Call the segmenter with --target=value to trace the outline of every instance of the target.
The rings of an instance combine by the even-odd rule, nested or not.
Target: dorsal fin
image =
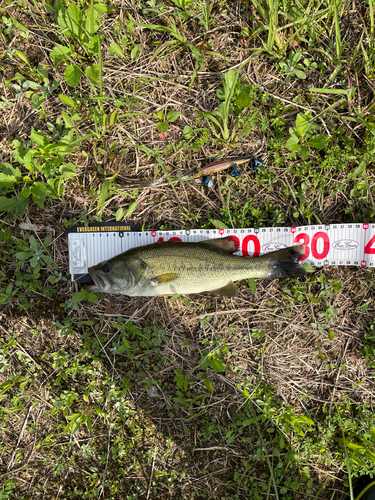
[[[224,252],[231,254],[239,250],[239,239],[233,236],[229,236],[224,238],[219,238],[201,241],[200,243],[214,247],[219,249],[223,251]]]

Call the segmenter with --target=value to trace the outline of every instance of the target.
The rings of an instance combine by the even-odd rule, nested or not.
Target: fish
[[[259,257],[241,257],[232,254],[239,249],[239,239],[230,235],[229,237],[207,240],[195,243],[189,242],[163,242],[150,244],[133,248],[115,257],[91,267],[88,270],[95,284],[85,288],[92,292],[101,292],[126,295],[131,297],[184,295],[205,292],[211,292],[224,296],[233,297],[238,296],[238,289],[234,281],[251,278],[264,278],[271,279],[303,276],[305,271],[300,262],[305,250],[303,245],[298,245],[271,252]]]

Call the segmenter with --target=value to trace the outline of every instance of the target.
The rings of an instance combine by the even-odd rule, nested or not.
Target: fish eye
[[[103,265],[101,269],[104,273],[108,273],[109,272],[111,268],[109,264],[107,263]]]

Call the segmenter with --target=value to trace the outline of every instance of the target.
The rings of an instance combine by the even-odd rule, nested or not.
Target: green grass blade
[[[334,3],[334,15],[335,31],[335,35],[336,53],[338,60],[340,60],[342,51],[341,35],[340,30],[339,19],[338,12],[339,4],[341,4],[340,0],[338,0],[338,1]]]

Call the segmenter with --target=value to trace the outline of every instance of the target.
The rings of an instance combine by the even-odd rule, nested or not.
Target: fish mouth
[[[96,286],[92,286],[92,289],[95,288],[99,291],[103,291],[109,288],[111,288],[111,284],[109,280],[105,277],[97,274],[94,269],[89,269],[89,273],[91,276]]]

